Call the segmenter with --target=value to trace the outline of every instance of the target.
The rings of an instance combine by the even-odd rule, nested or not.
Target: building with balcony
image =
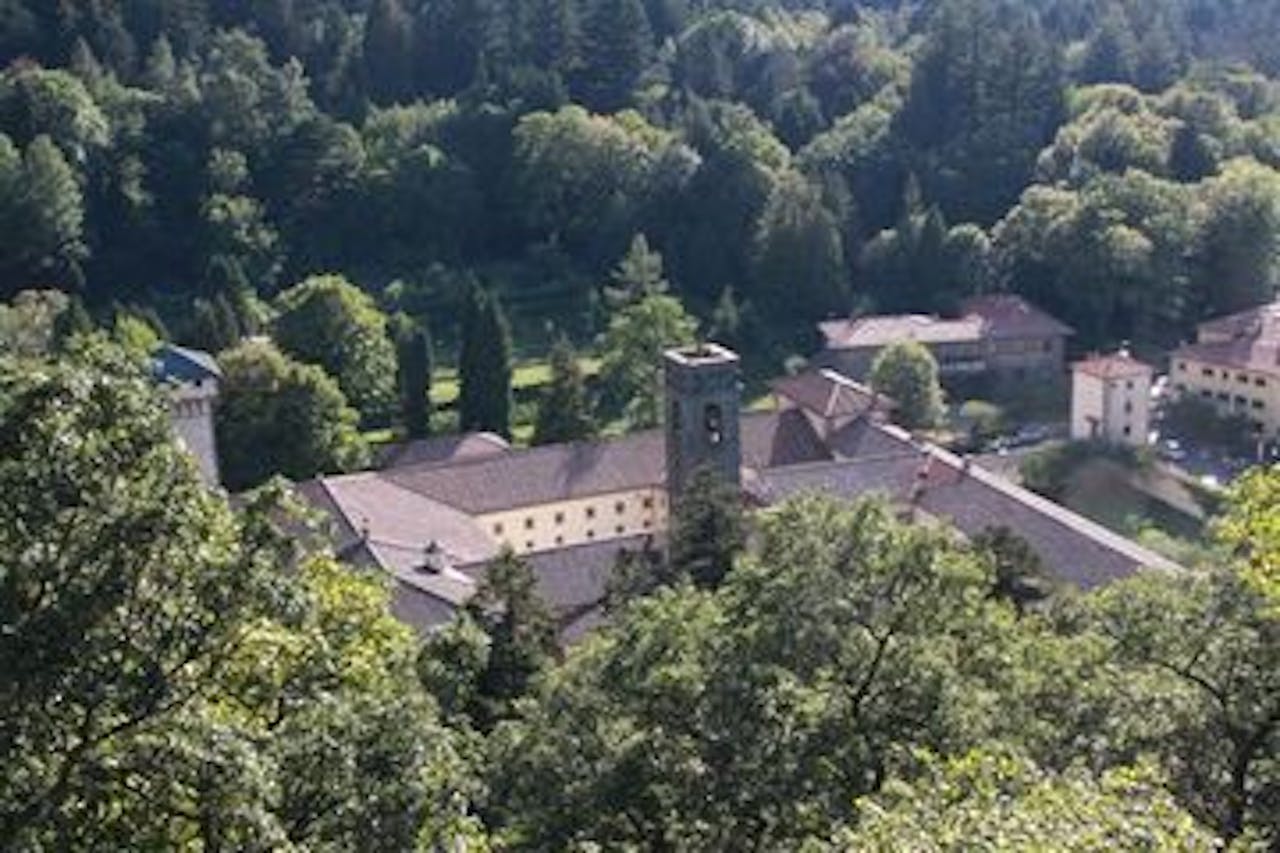
[[[963,305],[960,317],[950,318],[916,314],[896,315],[875,315],[819,323],[819,329],[825,345],[814,361],[856,380],[866,380],[876,355],[887,345],[902,341],[917,341],[929,349],[937,361],[943,379],[969,375],[986,375],[1014,381],[1060,375],[1064,369],[1065,340],[1074,330],[1014,294],[993,294],[971,298]]]

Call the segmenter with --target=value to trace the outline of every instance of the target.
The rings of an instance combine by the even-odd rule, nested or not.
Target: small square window
[[[501,522],[493,524],[493,531],[495,535],[501,536],[504,532],[504,526]]]
[[[1202,368],[1202,375],[1206,377],[1214,377],[1214,371],[1210,368]]]
[[[591,519],[595,517],[595,507],[587,507],[585,510],[585,518]]]
[[[652,521],[648,519],[644,519],[642,523],[643,528],[648,529],[652,527]]]
[[[556,512],[554,516],[554,520],[555,524],[559,525],[564,523],[565,517],[564,512]]]
[[[561,535],[557,535],[554,540],[556,545],[560,546],[564,544],[564,537]]]
[[[1266,383],[1265,379],[1261,378],[1254,378],[1254,384],[1258,387],[1266,387]]]
[[[1132,402],[1126,401],[1124,404],[1124,411],[1127,415],[1133,411],[1133,406]]]
[[[654,499],[651,497],[647,497],[643,499],[642,506],[646,509],[652,509],[654,505]]]
[[[1180,362],[1178,365],[1178,370],[1182,372],[1187,372],[1187,364],[1184,362]]]
[[[1124,426],[1122,431],[1125,436],[1129,436],[1131,433],[1131,427],[1128,425]]]
[[[586,532],[587,539],[595,539],[595,531],[589,528]]]
[[[616,534],[621,535],[625,532],[625,527],[622,525],[616,525],[615,530]]]
[[[615,504],[615,510],[616,514],[620,515],[625,512],[625,502],[620,501]]]
[[[534,528],[535,524],[535,518],[529,517],[525,519],[524,526],[526,530],[530,530]]]
[[[1251,401],[1252,408],[1260,410],[1264,408],[1264,401],[1257,399]]]
[[[530,540],[525,543],[526,550],[533,550],[535,546],[534,542]]]
[[[1237,381],[1241,383],[1248,383],[1249,378],[1245,373],[1241,373],[1237,375]]]

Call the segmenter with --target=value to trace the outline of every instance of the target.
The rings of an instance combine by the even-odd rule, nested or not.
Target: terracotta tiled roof
[[[805,416],[797,410],[785,410],[778,412],[762,412],[745,414],[740,420],[740,431],[744,468],[761,469],[782,466],[833,458]]]
[[[966,316],[978,316],[984,321],[986,334],[993,338],[1010,338],[1066,336],[1074,334],[1074,330],[1045,312],[1035,307],[1021,297],[1013,294],[989,294],[969,298],[961,308]]]
[[[1248,339],[1239,339],[1218,343],[1199,343],[1185,345],[1175,350],[1171,357],[1175,360],[1181,358],[1225,368],[1249,370],[1280,375],[1280,340]]]
[[[821,369],[816,371],[810,371],[775,381],[770,386],[775,394],[820,417],[827,420],[861,416],[873,410],[889,410],[895,405],[891,399],[874,391],[869,387],[831,369]]]
[[[441,436],[396,443],[383,446],[376,455],[378,468],[386,468],[433,464],[448,464],[459,461],[496,455],[510,450],[510,445],[504,438],[492,433],[483,432],[461,435]]]
[[[1108,380],[1145,376],[1154,372],[1152,367],[1124,353],[1116,353],[1105,355],[1094,355],[1073,364],[1073,369],[1099,379]]]
[[[1245,338],[1280,339],[1280,299],[1260,306],[1201,323],[1198,327],[1200,339],[1228,339]]]

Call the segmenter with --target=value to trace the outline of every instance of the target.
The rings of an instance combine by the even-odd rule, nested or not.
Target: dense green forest
[[[1280,468],[1257,469],[1231,487],[1188,573],[1148,572],[1091,592],[1060,588],[1007,529],[962,542],[952,531],[887,504],[798,497],[749,517],[719,480],[695,478],[673,515],[667,551],[623,554],[608,585],[607,625],[565,649],[528,564],[504,552],[455,622],[423,639],[390,616],[388,588],[336,560],[280,481],[370,465],[372,430],[482,429],[543,443],[656,424],[659,351],[709,335],[742,350],[748,372],[766,376],[813,349],[813,320],[857,310],[949,312],[968,293],[1021,292],[1078,329],[1077,346],[1172,344],[1201,317],[1270,299],[1280,283],[1280,2],[1248,0],[0,0],[0,767],[0,850],[1232,850],[1276,850],[1280,834]],[[223,374],[217,420],[226,493],[209,490],[178,446],[147,358],[161,337],[215,351]],[[883,370],[929,377],[912,419],[927,425],[941,406],[933,371],[905,354]]]
[[[471,282],[498,292],[509,310],[518,349],[545,352],[548,322],[585,344],[608,323],[601,287],[637,233],[663,256],[672,291],[706,328],[771,353],[810,352],[810,320],[857,309],[944,311],[973,290],[1006,289],[1024,293],[1079,328],[1082,347],[1132,340],[1167,345],[1205,314],[1255,302],[1275,292],[1280,241],[1280,108],[1280,7],[1266,0],[954,0],[935,3],[718,0],[144,0],[2,0],[0,25],[0,297],[38,286],[76,292],[101,322],[132,311],[177,340],[218,348],[264,321],[260,302],[315,273],[341,274],[374,297],[379,307],[425,319],[449,354]]]

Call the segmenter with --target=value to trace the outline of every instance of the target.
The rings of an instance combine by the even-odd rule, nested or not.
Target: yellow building
[[[1253,309],[1203,323],[1198,327],[1197,342],[1180,347],[1171,357],[1170,382],[1177,393],[1194,395],[1213,403],[1222,415],[1244,415],[1250,420],[1258,437],[1270,440],[1280,439],[1280,300]]]

